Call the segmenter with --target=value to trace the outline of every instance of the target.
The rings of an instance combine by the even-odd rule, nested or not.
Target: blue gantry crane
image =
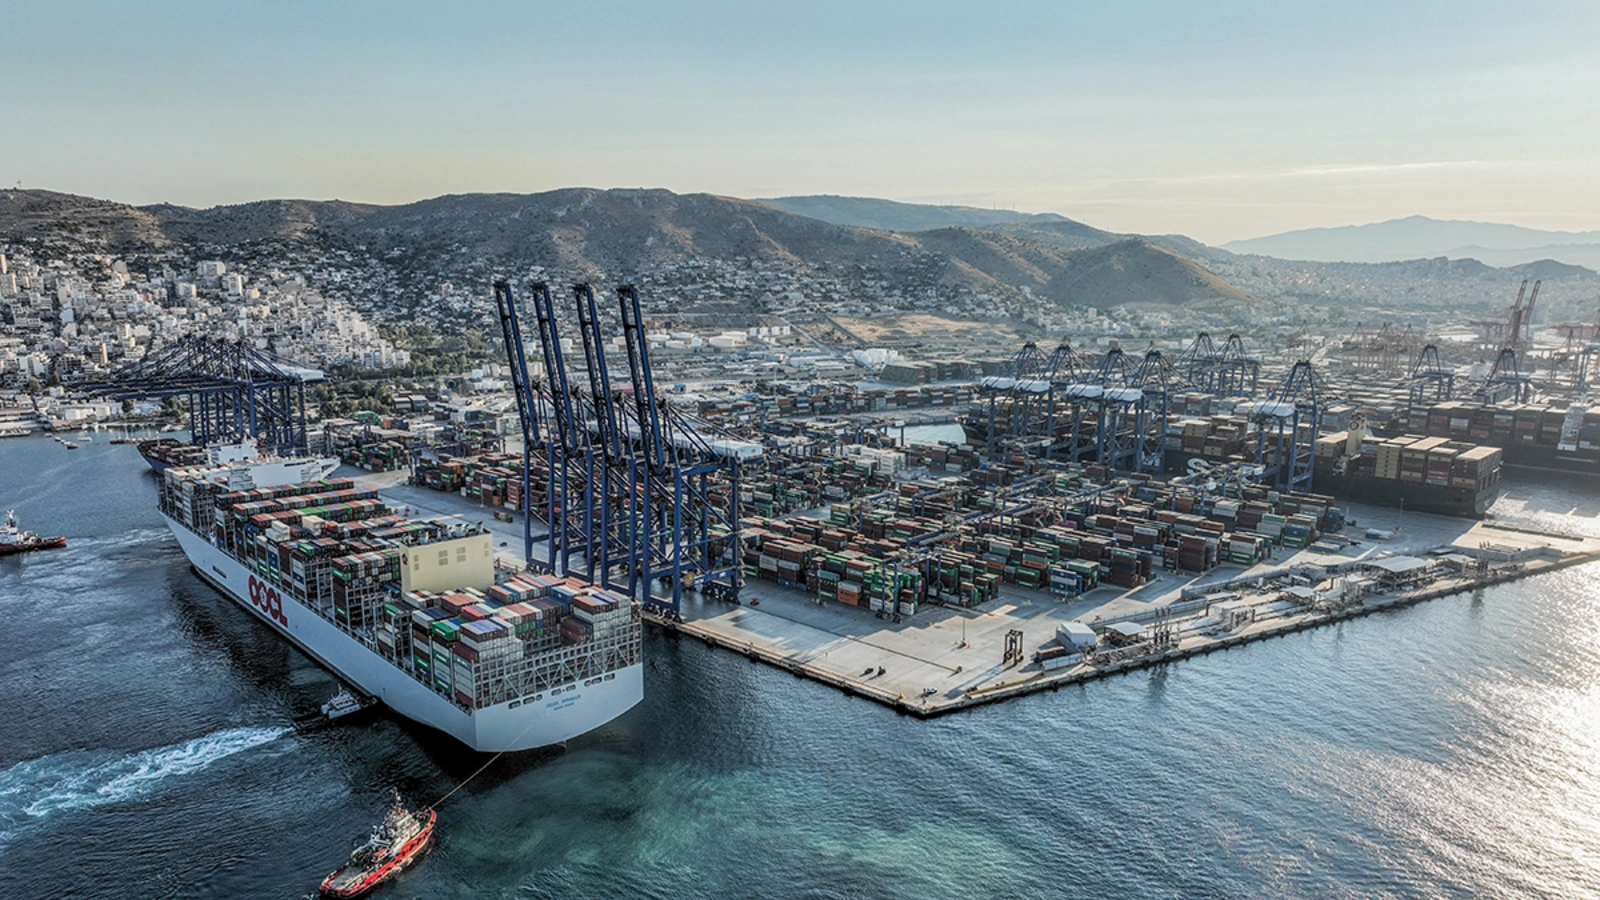
[[[531,479],[542,472],[548,485],[543,513],[549,529],[543,563],[534,555],[532,509],[525,509],[524,544],[531,567],[561,575],[576,574],[606,586],[620,586],[625,577],[628,592],[661,613],[679,614],[685,588],[692,587],[709,596],[737,601],[742,582],[741,533],[738,502],[740,463],[761,456],[761,445],[722,436],[665,404],[655,392],[639,297],[631,285],[618,288],[619,309],[632,393],[613,389],[605,356],[603,325],[591,285],[573,286],[588,391],[577,390],[567,374],[555,304],[547,283],[530,285],[545,375],[543,393],[530,376],[521,331],[520,314],[512,287],[502,280],[494,286],[524,437],[524,497],[531,497]],[[670,586],[670,593],[657,595],[656,585]]]
[[[305,420],[305,385],[323,380],[323,372],[294,363],[242,341],[231,341],[204,335],[188,335],[99,381],[82,384],[84,391],[114,400],[182,398],[188,408],[192,441],[203,446],[255,440],[263,448],[284,456],[308,453]]]
[[[549,476],[549,525],[554,539],[552,550],[560,556],[559,569],[562,573],[570,572],[573,547],[590,547],[583,511],[592,507],[593,495],[580,467],[589,455],[589,435],[586,427],[575,415],[564,361],[552,294],[547,283],[537,282],[530,286],[545,369],[545,380],[550,400],[551,433],[547,445]],[[585,565],[592,568],[593,560],[589,559]]]
[[[523,516],[524,564],[533,571],[550,572],[555,558],[555,528],[546,529],[549,543],[544,561],[538,560],[534,553],[532,482],[536,452],[542,455],[545,447],[540,411],[542,403],[527,366],[524,340],[521,333],[520,316],[509,282],[499,281],[494,284],[494,294],[519,414],[523,462],[521,478],[521,497]],[[546,522],[553,521],[553,514],[546,510]],[[547,458],[544,465],[548,472]]]
[[[1495,404],[1508,401],[1518,403],[1530,402],[1533,392],[1530,373],[1522,371],[1517,350],[1509,345],[1501,348],[1486,378],[1473,391],[1477,401],[1488,404]]]
[[[1208,332],[1201,331],[1176,362],[1190,382],[1199,387],[1205,387],[1209,374],[1221,356]]]
[[[1030,380],[1041,358],[1036,342],[1028,341],[1021,349],[1002,369],[1000,374],[981,379],[978,386],[979,393],[987,397],[986,451],[991,454],[997,451],[1007,436],[1014,434],[1018,421],[1014,402],[1018,384]],[[998,415],[1002,408],[1006,408],[1007,418],[1003,424]]]
[[[1315,443],[1319,435],[1323,410],[1332,402],[1329,392],[1308,360],[1302,360],[1296,363],[1266,399],[1256,403],[1252,418],[1257,427],[1255,462],[1260,466],[1263,480],[1282,490],[1310,490],[1313,485]]]
[[[1240,396],[1254,398],[1258,390],[1258,382],[1261,365],[1260,359],[1249,355],[1244,346],[1241,336],[1235,333],[1229,335],[1217,358],[1209,368],[1202,389],[1221,396]]]
[[[1064,341],[1047,357],[1039,353],[1036,344],[1026,344],[1000,375],[984,379],[979,388],[988,400],[988,451],[1009,447],[1054,460],[1073,462],[1091,461],[1123,471],[1158,472],[1163,462],[1163,441],[1173,394],[1188,387],[1177,365],[1154,347],[1137,360],[1115,346],[1092,363]]]
[[[1430,403],[1439,403],[1451,400],[1454,387],[1454,373],[1442,364],[1437,345],[1429,343],[1423,347],[1411,370],[1408,384],[1409,406],[1415,408]]]
[[[589,387],[587,395],[589,431],[592,436],[586,458],[585,479],[591,489],[585,492],[586,504],[584,514],[586,541],[585,555],[591,581],[597,578],[603,586],[610,587],[614,566],[628,564],[629,512],[640,488],[639,471],[627,450],[616,407],[617,398],[612,386],[605,356],[603,331],[592,286],[582,282],[573,289]]]
[[[1219,349],[1207,332],[1200,332],[1195,339],[1173,364],[1174,369],[1197,389],[1220,396],[1241,396],[1253,398],[1257,393],[1261,359],[1249,355],[1239,334],[1230,334]]]
[[[1164,463],[1165,444],[1173,396],[1191,386],[1181,376],[1176,366],[1158,349],[1151,347],[1128,375],[1128,386],[1139,390],[1138,413],[1131,438],[1135,449],[1133,470],[1141,472],[1160,473]]]
[[[705,595],[737,602],[743,581],[739,493],[741,463],[762,456],[761,444],[715,436],[705,427],[664,404],[655,392],[638,292],[631,284],[617,287],[624,343],[627,352],[640,447],[640,460],[646,488],[635,494],[643,509],[630,521],[634,538],[630,589],[643,590],[646,603],[667,614],[679,613],[685,585],[692,584]],[[671,596],[656,597],[651,586],[658,582],[670,583]]]

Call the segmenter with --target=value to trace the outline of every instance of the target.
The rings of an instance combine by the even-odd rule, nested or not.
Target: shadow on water
[[[1171,663],[1163,663],[1149,668],[1148,693],[1151,698],[1164,701],[1171,667]]]
[[[230,668],[242,681],[273,698],[278,706],[292,708],[308,699],[298,696],[286,673],[309,667],[321,670],[319,666],[236,604],[193,574],[186,560],[176,561],[170,575],[168,592],[177,630],[193,644],[220,652]]]
[[[435,768],[435,781],[444,781],[453,788],[470,778],[473,792],[488,791],[519,777],[526,772],[546,766],[568,754],[567,747],[559,745],[500,754],[473,751],[454,738],[442,732],[399,717],[391,717],[398,731],[403,732]]]

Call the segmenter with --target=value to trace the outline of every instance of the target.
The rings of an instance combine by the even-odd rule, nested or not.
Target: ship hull
[[[197,575],[333,673],[381,701],[396,714],[443,732],[480,752],[516,751],[559,744],[600,727],[639,703],[643,696],[643,665],[637,664],[516,701],[468,711],[429,688],[367,646],[285,593],[268,611],[249,601],[252,572],[244,565],[164,513],[163,516]]]
[[[169,446],[178,443],[173,439],[148,439],[137,442],[137,448],[141,457],[154,473],[159,477],[169,468],[170,464],[155,455],[157,449],[164,444]]]
[[[1482,490],[1317,472],[1313,481],[1313,490],[1351,501],[1401,508],[1406,510],[1469,518],[1482,518],[1502,490],[1498,484]]]
[[[975,448],[983,448],[987,446],[988,430],[987,424],[963,418],[959,421],[967,444]]]

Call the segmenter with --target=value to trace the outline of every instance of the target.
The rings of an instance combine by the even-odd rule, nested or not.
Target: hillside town
[[[835,229],[829,243],[812,242],[810,256],[756,251],[719,254],[705,238],[628,262],[646,317],[646,337],[665,383],[747,385],[826,380],[887,383],[921,382],[916,363],[1004,361],[1026,341],[1052,347],[1063,341],[1091,353],[1115,347],[1181,352],[1199,333],[1251,335],[1253,352],[1269,357],[1362,338],[1379,327],[1418,336],[1455,331],[1509,303],[1517,275],[1548,276],[1533,324],[1591,317],[1594,277],[1583,268],[1502,271],[1467,260],[1368,264],[1300,263],[1197,247],[1191,260],[1155,244],[1105,235],[1113,243],[1076,253],[1114,264],[1077,303],[996,277],[948,277],[961,253],[973,261],[983,233],[962,231],[952,257],[877,235],[879,252],[863,256],[849,244],[861,235]],[[501,275],[564,286],[573,275],[554,263],[506,273],[505,252],[490,253],[481,232],[463,226],[377,227],[362,232],[291,229],[277,208],[211,211],[233,223],[204,237],[144,230],[140,210],[68,196],[7,191],[25,209],[36,203],[54,219],[44,228],[15,224],[0,248],[0,433],[21,433],[31,427],[159,413],[154,403],[123,410],[108,409],[74,386],[102,378],[192,334],[236,341],[336,377],[318,390],[312,416],[339,417],[361,409],[406,413],[396,398],[417,390],[482,400],[506,390],[488,282]],[[672,231],[665,219],[608,240],[647,246]],[[1095,297],[1128,296],[1131,282],[1161,302],[1087,302]],[[590,198],[668,203],[673,198],[620,191]],[[476,200],[462,198],[456,216],[482,215]],[[1028,250],[1046,261],[1054,250],[1035,244]],[[621,337],[613,329],[608,351],[621,353]]]

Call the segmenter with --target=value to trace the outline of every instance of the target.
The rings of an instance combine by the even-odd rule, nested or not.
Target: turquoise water
[[[561,752],[505,757],[441,808],[440,846],[380,897],[892,897],[1600,897],[1600,569],[1589,566],[934,721],[921,722],[693,642],[647,636],[647,698],[640,707]],[[15,505],[26,526],[70,536],[68,550],[0,561],[6,647],[0,668],[0,897],[303,897],[376,821],[391,785],[422,803],[441,795],[481,761],[443,739],[392,721],[298,737],[284,727],[333,691],[329,676],[194,578],[150,506],[155,487],[130,446],[66,450],[46,441],[0,441],[0,505]],[[1539,509],[1569,508],[1559,486],[1536,489]]]

